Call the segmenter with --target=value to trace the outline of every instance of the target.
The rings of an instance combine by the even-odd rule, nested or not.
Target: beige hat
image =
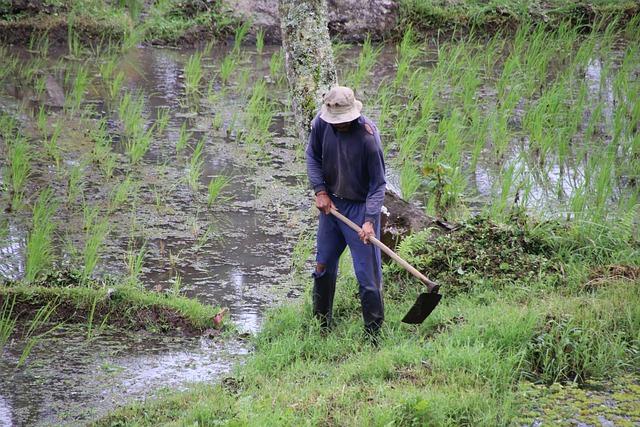
[[[324,97],[323,104],[321,108],[320,118],[326,122],[333,124],[350,122],[361,116],[360,112],[362,108],[362,103],[355,99],[352,89],[344,86],[333,86],[330,90]]]

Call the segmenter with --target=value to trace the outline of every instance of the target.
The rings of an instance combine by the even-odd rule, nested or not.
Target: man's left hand
[[[362,229],[359,234],[360,239],[366,244],[369,244],[369,237],[375,237],[375,232],[373,227],[373,223],[369,221],[367,221],[362,225]]]

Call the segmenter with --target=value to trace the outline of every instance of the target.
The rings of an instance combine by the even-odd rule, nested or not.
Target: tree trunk
[[[320,107],[323,94],[338,81],[334,62],[331,42],[328,30],[327,7],[326,0],[279,0],[279,11],[281,24],[282,42],[285,53],[286,71],[292,97],[292,105],[295,117],[295,128],[301,142],[306,141],[310,128],[310,123]]]

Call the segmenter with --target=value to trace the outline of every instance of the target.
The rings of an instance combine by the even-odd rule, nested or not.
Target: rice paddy
[[[134,32],[119,46],[85,47],[71,24],[64,56],[45,38],[33,38],[26,53],[0,52],[3,103],[0,107],[1,196],[0,273],[33,286],[51,271],[72,269],[86,288],[111,275],[127,289],[152,289],[158,297],[188,295],[214,305],[228,304],[253,331],[259,327],[263,306],[274,297],[257,294],[263,282],[285,282],[283,294],[307,285],[306,269],[313,252],[301,145],[290,132],[284,54],[278,47],[265,45],[264,30],[250,40],[248,24],[239,26],[229,47],[211,44],[194,49],[127,49],[141,39]],[[501,222],[519,211],[539,219],[560,220],[586,241],[558,237],[557,253],[579,257],[593,267],[606,262],[636,264],[639,214],[640,124],[640,18],[624,24],[604,22],[592,33],[566,23],[551,28],[524,22],[512,36],[473,34],[427,39],[409,26],[396,45],[378,45],[367,38],[361,46],[336,45],[341,82],[351,85],[382,133],[390,186],[429,214],[450,221],[464,221],[480,214]],[[598,306],[582,317],[568,308],[569,318],[555,317],[543,334],[536,316],[547,315],[543,303],[534,304],[533,312],[509,309],[494,290],[458,298],[421,332],[439,335],[427,351],[408,344],[410,332],[390,330],[381,354],[369,360],[356,337],[357,315],[344,293],[339,304],[349,320],[327,344],[336,354],[348,350],[340,340],[350,343],[356,359],[331,371],[332,378],[381,382],[398,366],[418,369],[416,354],[435,359],[432,395],[400,399],[402,422],[428,423],[430,405],[446,401],[435,423],[466,422],[456,414],[469,410],[468,421],[513,419],[517,407],[513,390],[521,380],[564,381],[579,367],[589,377],[603,376],[607,369],[622,371],[637,360],[627,354],[628,340],[606,341]],[[14,370],[28,365],[59,324],[47,320],[58,310],[56,300],[35,313],[19,347],[11,338],[16,332],[15,299],[5,298],[0,306],[0,347],[17,352]],[[257,347],[265,349],[270,338],[289,349],[301,345],[314,351],[315,330],[304,312],[286,308],[273,316],[305,336],[288,335],[272,320]],[[512,334],[489,322],[496,330],[471,342],[458,357],[451,352],[477,331],[453,320],[463,311],[486,323],[491,316],[520,315]],[[101,308],[111,284],[85,300],[81,338],[92,343],[109,333]],[[261,378],[261,366],[284,371],[287,364],[272,347],[248,367]],[[491,361],[503,342],[520,346],[531,333],[539,334],[536,346],[505,356],[499,367]],[[584,327],[599,331],[594,366],[588,360],[593,350],[576,330]],[[579,359],[563,358],[558,342],[566,338],[580,347]],[[445,393],[436,376],[456,373],[460,389]],[[588,300],[572,288],[553,305],[555,315],[574,299]],[[325,418],[305,403],[285,416],[311,415],[318,422]],[[623,311],[606,324],[625,324],[625,334],[636,331],[624,322],[637,314]],[[615,290],[615,307],[638,295],[620,288]],[[565,262],[575,282],[587,274],[577,263]],[[139,20],[140,2],[129,2],[127,9],[131,20]],[[526,298],[515,290],[507,296],[513,304]],[[535,292],[552,291],[537,281],[531,285]],[[622,241],[632,249],[617,252],[611,249]],[[485,297],[488,309],[470,309]],[[347,395],[354,397],[363,391],[349,385]],[[291,381],[306,370],[303,365],[298,373],[285,371]],[[491,390],[487,403],[481,400],[483,386]],[[464,398],[462,384],[470,384],[472,393]],[[329,400],[331,384],[318,392]],[[333,363],[324,348],[321,364]],[[376,412],[370,416],[382,421],[389,414]],[[392,306],[392,319],[404,308]],[[392,356],[399,341],[405,349]],[[356,420],[339,411],[346,423]],[[149,17],[163,23],[164,14]],[[273,389],[282,403],[287,397]],[[250,302],[262,298],[258,309]],[[352,288],[354,278],[343,279]]]

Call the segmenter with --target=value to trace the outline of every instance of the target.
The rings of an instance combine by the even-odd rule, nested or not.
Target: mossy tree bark
[[[301,141],[306,141],[310,127],[310,123],[320,106],[323,94],[333,85],[337,83],[337,77],[328,29],[327,7],[326,0],[279,0],[279,11],[281,23],[282,42],[285,53],[286,72],[292,97],[292,106],[294,111],[296,131]]]

